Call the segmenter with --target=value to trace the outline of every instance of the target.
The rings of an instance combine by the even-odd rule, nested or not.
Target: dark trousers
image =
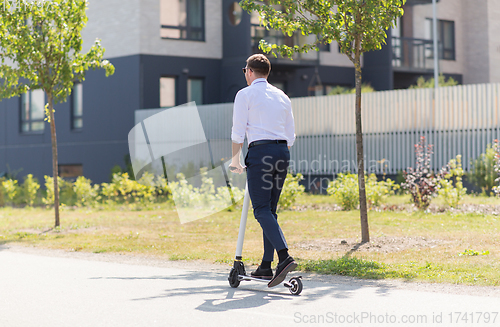
[[[264,144],[249,148],[245,161],[247,168],[247,177],[249,194],[252,204],[255,217],[260,224],[263,230],[264,252],[263,261],[273,261],[274,250],[278,251],[288,248],[285,238],[277,221],[277,217],[276,211],[279,198],[286,177],[289,164],[290,156],[288,148],[286,144]]]

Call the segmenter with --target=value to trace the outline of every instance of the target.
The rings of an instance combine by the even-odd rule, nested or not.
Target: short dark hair
[[[261,54],[254,54],[247,59],[247,67],[253,70],[257,75],[262,76],[268,76],[271,70],[271,65],[269,60],[265,55]]]

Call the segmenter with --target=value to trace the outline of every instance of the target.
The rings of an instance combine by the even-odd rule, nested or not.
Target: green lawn
[[[436,247],[412,248],[390,253],[333,251],[321,250],[307,250],[300,247],[302,243],[313,240],[360,239],[359,211],[284,211],[279,214],[279,219],[287,239],[291,254],[298,260],[302,269],[368,278],[403,278],[411,280],[486,285],[500,285],[500,217],[496,215],[443,213],[435,214],[396,212],[369,212],[370,233],[372,240],[382,237],[423,237],[440,241]],[[76,251],[130,253],[142,255],[151,255],[171,260],[188,259],[199,259],[230,264],[233,260],[241,211],[224,211],[210,217],[186,224],[180,224],[174,209],[170,204],[164,204],[150,210],[134,211],[124,205],[104,210],[64,208],[61,213],[61,229],[48,231],[54,224],[53,211],[40,208],[0,208],[0,244],[15,243]],[[250,213],[247,226],[243,256],[246,264],[259,264],[262,252],[262,230]],[[302,195],[297,203],[329,203],[331,197]],[[407,196],[396,196],[388,199],[402,204],[408,200]],[[489,202],[489,199],[469,197],[467,201]],[[458,255],[467,250],[475,255]]]

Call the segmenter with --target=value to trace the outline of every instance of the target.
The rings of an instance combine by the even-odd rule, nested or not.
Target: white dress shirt
[[[258,78],[251,83],[251,85],[240,90],[235,97],[233,115],[233,124],[231,138],[234,143],[243,143],[246,134],[248,143],[259,140],[286,140],[288,146],[292,146],[295,140],[295,131],[294,120],[292,111],[291,102],[287,95],[281,90],[268,83],[265,78]]]

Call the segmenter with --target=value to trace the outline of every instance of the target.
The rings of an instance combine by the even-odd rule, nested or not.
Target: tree
[[[41,89],[45,92],[47,99],[45,110],[46,119],[50,124],[52,147],[53,177],[58,176],[58,163],[56,129],[54,115],[54,104],[65,102],[71,93],[74,83],[84,81],[86,72],[90,69],[104,68],[107,76],[114,74],[114,66],[108,61],[103,59],[104,50],[98,39],[87,53],[81,53],[82,45],[81,31],[87,23],[86,9],[88,5],[87,0],[62,0],[42,1],[10,0],[2,2],[0,10],[0,80],[2,84],[0,91],[0,99],[18,96],[30,90]],[[55,226],[60,226],[59,213],[59,197],[58,178],[54,178],[54,192]]]
[[[264,40],[260,40],[259,47],[265,52],[290,57],[296,52],[302,53],[311,50],[319,51],[317,45],[321,43],[328,44],[334,41],[338,43],[342,52],[348,56],[355,68],[356,99],[355,103],[356,121],[356,138],[358,178],[360,205],[360,215],[362,234],[362,242],[369,242],[369,233],[365,186],[361,108],[361,95],[362,73],[360,60],[362,53],[373,50],[381,49],[382,44],[386,42],[388,28],[394,27],[395,19],[403,15],[402,7],[407,0],[268,0],[264,2],[253,0],[244,0],[240,3],[242,8],[249,12],[255,11],[259,12],[261,24],[267,28],[281,30],[285,35],[292,36],[294,32],[299,31],[303,35],[317,35],[315,43],[293,46],[270,44]]]

